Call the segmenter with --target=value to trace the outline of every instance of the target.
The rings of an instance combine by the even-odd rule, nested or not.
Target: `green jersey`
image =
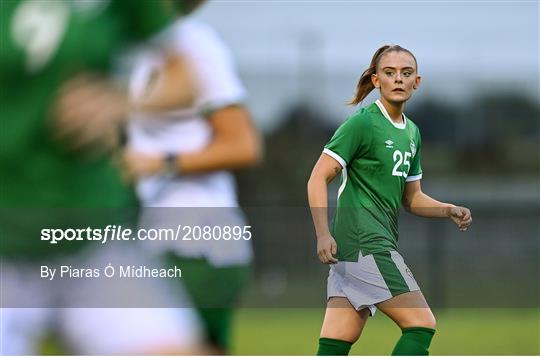
[[[153,33],[173,19],[174,14],[165,1],[125,1],[103,0],[92,1],[60,0],[43,1],[37,0],[2,0],[0,6],[0,80],[2,87],[0,94],[0,105],[2,128],[0,135],[1,206],[122,206],[131,199],[130,193],[121,183],[105,156],[91,160],[87,157],[66,151],[63,146],[54,140],[54,131],[48,116],[57,90],[66,79],[82,70],[107,70],[112,58],[128,41],[140,39]]]
[[[421,142],[418,127],[408,118],[403,115],[403,123],[397,124],[392,121],[381,102],[377,101],[353,114],[336,132],[330,141],[325,147],[324,152],[338,161],[343,168],[340,188],[338,192],[337,210],[330,230],[336,240],[338,248],[337,259],[345,261],[358,261],[359,253],[363,255],[386,251],[397,250],[398,232],[397,218],[406,182],[418,180],[422,177],[420,150]]]
[[[132,190],[122,183],[116,170],[106,155],[91,158],[65,149],[63,145],[55,140],[53,121],[49,116],[57,91],[65,81],[81,71],[106,71],[110,68],[113,57],[132,41],[140,41],[157,32],[176,17],[169,0],[148,0],[140,1],[118,0],[95,0],[91,1],[69,0],[0,0],[0,80],[2,87],[0,94],[1,129],[0,134],[0,208],[5,212],[14,207],[136,207],[136,200]],[[6,227],[23,226],[34,223],[32,219],[21,217],[15,222],[4,215],[0,215],[1,220],[9,220],[2,224],[2,252],[6,249],[10,239],[23,247],[21,234],[10,234],[5,231]],[[32,244],[39,238],[32,236]]]

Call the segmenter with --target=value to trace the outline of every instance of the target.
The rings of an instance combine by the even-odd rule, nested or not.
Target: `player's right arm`
[[[337,245],[329,230],[327,207],[328,193],[327,186],[336,176],[342,169],[342,167],[339,162],[327,154],[323,153],[313,168],[307,187],[308,193],[308,199],[315,228],[317,239],[317,252],[320,262],[327,264],[338,263],[334,256],[337,252]]]

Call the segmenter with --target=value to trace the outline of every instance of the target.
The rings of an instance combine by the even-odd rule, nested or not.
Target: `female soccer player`
[[[380,99],[355,113],[343,123],[326,146],[314,168],[308,183],[308,195],[317,237],[317,254],[322,263],[331,264],[327,288],[327,307],[319,341],[318,355],[347,355],[353,343],[357,341],[369,316],[374,314],[377,308],[387,315],[401,328],[403,333],[393,351],[393,355],[426,355],[435,330],[435,319],[412,274],[397,251],[398,228],[397,223],[400,201],[410,213],[425,217],[447,217],[456,223],[460,230],[466,230],[472,221],[469,209],[437,201],[422,192],[420,182],[422,175],[420,160],[421,141],[418,127],[403,114],[405,104],[420,84],[421,78],[417,72],[417,60],[411,52],[397,45],[391,46],[386,45],[376,51],[367,70],[360,77],[355,95],[350,104],[357,105],[375,88],[379,89]],[[331,231],[327,219],[327,185],[341,171],[342,177],[338,193],[337,208]]]

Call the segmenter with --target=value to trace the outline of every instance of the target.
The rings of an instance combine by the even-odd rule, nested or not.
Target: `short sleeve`
[[[421,137],[419,131],[420,130],[416,130],[415,140],[411,144],[411,153],[412,157],[411,162],[411,167],[408,175],[405,182],[410,182],[422,179],[421,156]]]
[[[193,21],[187,21],[181,26],[182,36],[185,40],[182,45],[178,50],[186,54],[192,65],[199,89],[199,94],[196,105],[203,114],[207,114],[213,111],[229,105],[244,103],[246,95],[245,89],[238,75],[232,54],[215,31],[211,28],[203,24]]]
[[[330,141],[325,146],[323,152],[338,161],[344,169],[356,157],[361,155],[368,149],[371,136],[371,132],[367,118],[360,114],[355,114],[347,119],[336,131]]]

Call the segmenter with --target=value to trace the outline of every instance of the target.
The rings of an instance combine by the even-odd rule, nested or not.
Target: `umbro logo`
[[[387,148],[393,148],[393,146],[394,142],[391,140],[387,140],[385,141],[386,147]]]

